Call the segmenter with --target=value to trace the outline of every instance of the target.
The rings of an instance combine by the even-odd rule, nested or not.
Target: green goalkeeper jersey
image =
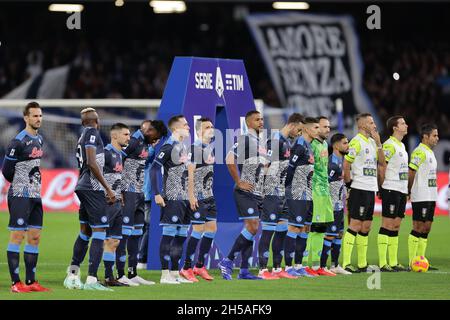
[[[312,180],[313,212],[313,223],[325,223],[334,221],[333,208],[329,186],[328,175],[328,145],[326,141],[322,142],[316,139],[314,139],[311,144],[314,155],[314,171]]]

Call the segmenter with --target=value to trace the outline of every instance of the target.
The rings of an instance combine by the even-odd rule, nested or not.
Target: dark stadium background
[[[64,98],[161,98],[165,83],[174,55],[187,55],[244,59],[255,97],[263,99],[266,104],[276,107],[281,107],[245,21],[237,17],[243,8],[249,12],[273,11],[270,2],[187,2],[187,12],[180,14],[154,14],[147,1],[125,1],[124,7],[114,7],[114,1],[74,1],[84,4],[81,30],[69,30],[65,27],[66,13],[52,13],[48,11],[48,2],[34,2],[16,1],[0,3],[0,97],[28,78],[27,68],[32,60],[30,53],[43,53],[42,67],[46,69],[77,60],[80,66],[71,71]],[[439,79],[447,77],[450,69],[450,44],[448,39],[450,4],[429,2],[395,3],[380,3],[382,18],[382,30],[370,30],[366,29],[366,9],[369,3],[317,3],[313,0],[309,12],[348,14],[354,17],[365,65],[364,86],[383,121],[390,115],[400,113],[407,117],[412,133],[416,132],[417,125],[426,121],[434,121],[438,123],[442,137],[450,135],[450,99],[439,84]],[[395,82],[392,77],[392,72],[399,72],[402,81]]]
[[[123,7],[115,7],[114,0],[102,1],[55,1],[81,3],[85,6],[81,16],[81,30],[67,30],[66,23],[69,14],[48,12],[49,1],[0,1],[0,98],[17,87],[37,70],[45,70],[70,63],[72,65],[63,97],[68,99],[105,98],[144,99],[161,98],[174,56],[199,56],[244,59],[255,99],[262,99],[267,106],[282,108],[251,33],[243,17],[244,13],[273,12],[271,1],[187,1],[187,11],[180,14],[155,14],[147,1],[126,1]],[[438,125],[441,141],[443,170],[447,170],[450,156],[450,43],[448,39],[450,2],[378,2],[381,9],[381,30],[369,30],[366,26],[368,2],[340,1],[327,2],[309,1],[310,9],[302,12],[349,15],[353,17],[364,65],[363,85],[381,120],[380,129],[390,115],[404,114],[409,125],[410,136],[417,135],[417,129],[423,122],[434,122]],[[50,158],[53,167],[66,167],[68,162]],[[395,81],[391,75],[395,72],[400,73],[400,81]],[[5,146],[0,143],[0,158],[3,159]],[[406,139],[405,144],[409,150],[415,144]],[[387,133],[383,131],[383,138],[387,138]]]

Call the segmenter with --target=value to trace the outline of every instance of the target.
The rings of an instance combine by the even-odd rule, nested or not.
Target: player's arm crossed
[[[111,187],[104,178],[103,173],[97,163],[96,158],[96,148],[94,147],[87,147],[86,150],[86,156],[87,158],[86,163],[88,167],[94,176],[101,184],[105,189],[107,194],[107,199],[109,203],[114,203],[116,199],[115,197],[115,193],[112,191]]]

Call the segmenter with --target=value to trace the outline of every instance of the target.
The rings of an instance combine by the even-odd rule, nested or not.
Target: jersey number
[[[83,158],[81,145],[78,145],[77,148],[76,159],[77,157],[78,165],[79,169],[81,169],[83,165],[84,161]]]

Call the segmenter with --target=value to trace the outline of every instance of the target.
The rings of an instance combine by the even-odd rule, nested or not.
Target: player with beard
[[[10,217],[8,227],[10,231],[10,237],[7,249],[7,259],[12,283],[11,292],[18,293],[36,291],[41,292],[49,290],[40,285],[35,279],[35,275],[39,252],[38,248],[43,221],[43,211],[41,197],[41,185],[40,162],[42,155],[43,137],[37,133],[42,123],[42,111],[38,103],[30,101],[25,108],[23,114],[26,127],[9,144],[3,164],[2,172],[6,180],[11,183],[8,193],[8,206]],[[27,241],[24,250],[24,257],[26,273],[26,279],[25,284],[21,282],[19,276],[20,246],[26,235]]]
[[[302,127],[303,116],[297,113],[293,113],[288,119],[288,121],[282,129],[274,133],[267,143],[267,158],[269,162],[264,182],[264,190],[263,211],[261,216],[262,232],[258,247],[259,261],[259,276],[265,279],[292,278],[297,278],[289,274],[281,268],[283,246],[288,227],[287,223],[288,217],[288,210],[285,197],[285,183],[292,145],[301,133]],[[273,272],[271,273],[267,270],[267,265],[269,257],[269,248],[272,240],[273,266]]]
[[[225,280],[232,280],[233,262],[239,253],[241,253],[241,268],[237,279],[254,280],[262,280],[262,278],[251,274],[249,270],[249,260],[252,253],[254,238],[258,230],[263,198],[264,169],[266,152],[265,148],[261,144],[259,135],[264,125],[264,121],[262,116],[258,111],[254,110],[246,114],[245,119],[249,132],[238,137],[237,141],[227,155],[226,161],[229,172],[235,183],[234,194],[234,198],[239,216],[239,219],[244,221],[244,228],[236,239],[227,257],[221,260],[219,264],[222,275]]]
[[[122,159],[123,153],[122,149],[128,145],[130,138],[130,130],[124,123],[115,123],[110,130],[111,143],[106,146],[104,151],[105,155],[104,177],[115,193],[116,197],[116,201],[111,205],[107,209],[109,213],[109,226],[106,231],[106,237],[103,256],[103,260],[105,268],[105,286],[129,286],[116,280],[113,275],[113,269],[116,259],[116,251],[122,237],[122,196],[121,187],[123,164]]]
[[[160,138],[167,134],[167,129],[162,121],[156,120],[146,120],[142,122],[140,129],[135,132],[132,136],[129,144],[124,151],[124,159],[122,181],[122,187],[124,204],[123,213],[123,238],[120,243],[117,252],[116,260],[118,276],[118,281],[130,285],[130,283],[141,285],[151,285],[155,282],[145,280],[137,274],[138,253],[139,249],[139,242],[143,232],[143,228],[145,221],[145,198],[143,189],[145,164],[149,155],[149,145],[156,144]],[[128,253],[128,278],[125,274],[125,269],[126,253]]]

